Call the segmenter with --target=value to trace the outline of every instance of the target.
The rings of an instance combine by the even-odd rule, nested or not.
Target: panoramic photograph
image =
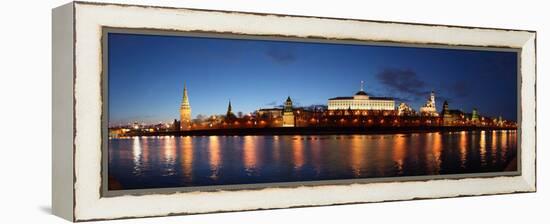
[[[518,52],[508,49],[461,48],[446,46],[395,45],[378,43],[340,42],[239,38],[232,36],[191,36],[167,34],[108,32],[106,38],[106,68],[107,128],[106,168],[107,190],[127,190],[198,187],[222,188],[229,185],[249,186],[253,184],[285,184],[324,183],[337,181],[394,180],[398,178],[449,178],[459,175],[484,176],[518,172]]]

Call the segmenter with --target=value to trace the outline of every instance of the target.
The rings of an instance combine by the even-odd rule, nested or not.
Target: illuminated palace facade
[[[364,82],[361,80],[361,86],[360,90],[354,96],[346,97],[338,97],[332,98],[328,100],[328,111],[342,110],[365,111],[365,112],[374,110],[383,111],[390,111],[395,110],[395,102],[393,98],[385,97],[373,97],[368,95],[363,89]]]

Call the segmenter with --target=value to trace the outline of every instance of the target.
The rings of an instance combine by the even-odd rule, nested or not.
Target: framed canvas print
[[[73,2],[53,10],[53,213],[72,221],[80,221],[282,208],[530,192],[536,191],[535,156],[536,111],[535,106],[535,31],[373,21],[128,5]]]

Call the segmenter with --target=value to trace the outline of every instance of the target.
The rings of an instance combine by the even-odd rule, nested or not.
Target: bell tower
[[[432,89],[430,96],[430,100],[428,101],[430,101],[430,105],[433,105],[431,106],[436,107],[435,100],[435,93]]]

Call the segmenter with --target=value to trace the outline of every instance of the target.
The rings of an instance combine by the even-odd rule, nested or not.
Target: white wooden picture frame
[[[531,31],[421,24],[412,24],[346,19],[201,10],[146,6],[74,2],[53,9],[53,137],[53,183],[52,193],[53,213],[70,221],[80,221],[236,211],[375,202],[530,192],[536,191],[535,159],[536,155],[536,59],[536,32]],[[163,30],[174,32],[207,32],[239,35],[276,36],[295,38],[321,38],[329,40],[347,40],[447,46],[511,48],[520,51],[519,72],[519,125],[520,174],[511,176],[472,177],[447,179],[397,181],[388,181],[365,183],[306,185],[290,187],[272,187],[252,189],[161,193],[154,192],[137,195],[131,194],[105,197],[101,192],[102,180],[102,123],[103,119],[102,72],[102,33],[104,28],[121,28]]]

